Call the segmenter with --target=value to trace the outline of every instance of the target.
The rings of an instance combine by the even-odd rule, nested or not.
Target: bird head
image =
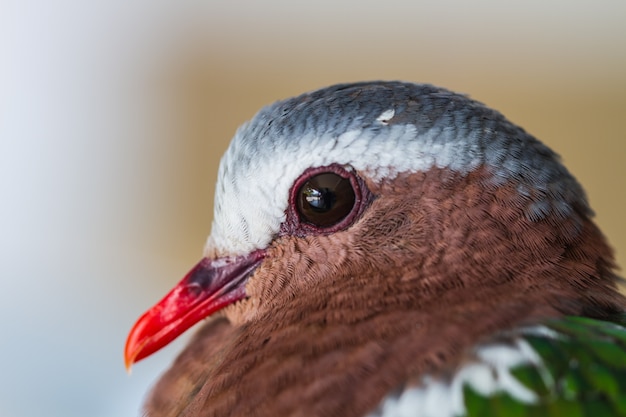
[[[220,163],[212,228],[203,258],[163,299],[141,316],[129,334],[125,351],[126,367],[160,349],[195,323],[214,314],[224,314],[235,326],[270,317],[281,323],[304,320],[321,325],[330,321],[352,322],[394,309],[428,309],[447,302],[451,309],[462,303],[511,303],[498,294],[505,292],[522,304],[524,299],[542,300],[543,312],[573,314],[597,304],[610,305],[611,299],[597,288],[613,288],[612,253],[590,219],[592,214],[581,186],[562,164],[554,152],[495,111],[466,97],[437,87],[397,82],[373,82],[333,86],[269,105],[238,130]]]

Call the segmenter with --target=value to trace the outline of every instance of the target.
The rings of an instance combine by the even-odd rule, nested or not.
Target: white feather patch
[[[395,113],[395,109],[391,109],[384,111],[376,120],[383,124],[383,125],[387,125],[392,118],[394,117]]]
[[[475,352],[476,360],[465,365],[455,374],[451,381],[447,382],[428,376],[424,377],[421,385],[404,389],[401,393],[391,394],[382,401],[377,410],[368,415],[368,417],[456,417],[466,414],[463,393],[463,386],[468,385],[476,392],[487,397],[501,392],[505,392],[521,403],[532,404],[538,400],[538,396],[514,377],[511,371],[518,366],[528,364],[541,365],[541,358],[526,341],[517,337],[512,345],[500,344],[488,344],[479,346]],[[525,334],[540,334],[547,337],[559,337],[555,332],[543,326],[522,329]]]

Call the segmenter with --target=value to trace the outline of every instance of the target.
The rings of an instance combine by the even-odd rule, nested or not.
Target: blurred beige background
[[[298,2],[156,1],[0,0],[0,395],[0,416],[135,416],[147,387],[172,359],[183,340],[134,367],[132,377],[123,371],[122,350],[127,332],[138,315],[158,299],[198,260],[211,222],[212,196],[218,161],[236,127],[266,103],[333,83],[369,79],[395,79],[433,83],[467,93],[500,111],[557,150],[587,190],[598,221],[616,249],[620,265],[626,265],[625,179],[626,171],[626,3],[610,1],[528,1],[515,4],[498,1],[334,1]]]

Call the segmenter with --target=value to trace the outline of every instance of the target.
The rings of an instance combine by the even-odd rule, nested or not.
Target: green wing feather
[[[626,329],[623,325],[626,321],[626,316],[621,324],[580,317],[568,317],[548,322],[544,325],[556,333],[556,337],[533,333],[527,334],[523,337],[537,353],[542,362],[538,364],[523,364],[511,370],[511,374],[538,396],[538,402],[531,404],[523,403],[504,392],[498,392],[486,397],[474,391],[470,385],[464,385],[464,398],[468,417],[504,416],[508,417],[543,416],[590,417],[621,416],[626,417]]]

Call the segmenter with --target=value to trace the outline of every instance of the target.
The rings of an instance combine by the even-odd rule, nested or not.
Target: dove
[[[202,258],[166,296],[140,317],[129,334],[125,348],[126,367],[153,354],[196,323],[206,321],[150,392],[144,409],[146,416],[300,416],[409,417],[581,415],[626,416],[626,298],[620,293],[612,249],[596,224],[583,188],[551,149],[496,111],[464,95],[426,84],[379,81],[335,85],[270,104],[238,129],[219,165],[212,229]]]

